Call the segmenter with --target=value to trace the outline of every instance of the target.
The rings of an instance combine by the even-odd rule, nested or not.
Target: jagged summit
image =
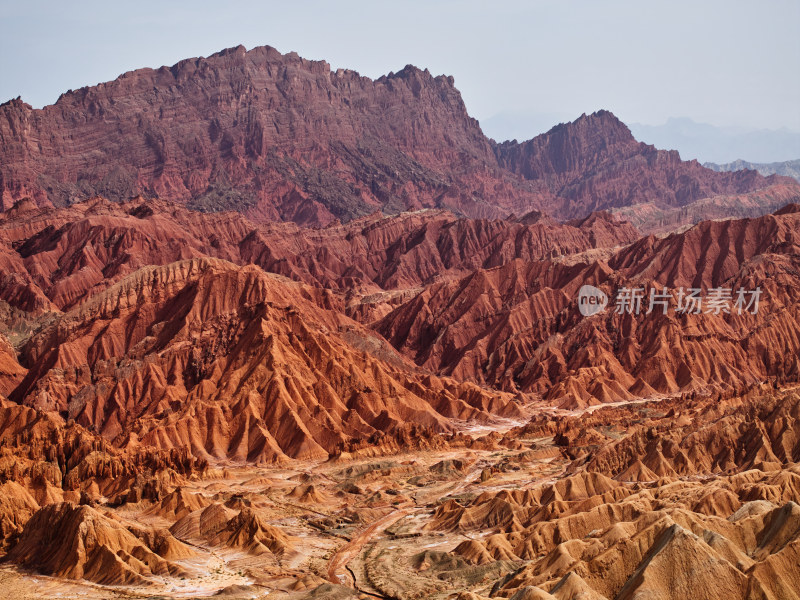
[[[239,45],[202,58],[185,59],[171,66],[133,70],[114,80],[63,94],[54,105],[37,110],[17,99],[0,106],[0,190],[4,210],[28,195],[40,205],[66,205],[96,194],[120,201],[139,194],[172,200],[209,213],[232,208],[258,221],[290,221],[315,226],[348,221],[380,210],[386,213],[442,207],[473,218],[498,218],[540,210],[557,219],[579,218],[599,209],[620,209],[650,204],[657,208],[690,206],[708,197],[739,195],[784,186],[780,194],[772,190],[739,211],[738,216],[755,216],[774,209],[800,190],[797,182],[750,173],[717,173],[635,141],[626,126],[607,110],[585,115],[526,142],[497,144],[485,137],[477,121],[470,116],[452,78],[410,65],[374,80],[345,69],[333,71],[327,62],[309,60],[265,45],[248,50]]]

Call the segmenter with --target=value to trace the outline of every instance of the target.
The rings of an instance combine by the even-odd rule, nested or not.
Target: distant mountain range
[[[797,159],[800,155],[800,133],[784,128],[777,130],[750,130],[739,128],[719,127],[703,123],[698,123],[688,118],[669,118],[665,124],[654,126],[633,123],[629,125],[634,136],[640,140],[660,148],[678,150],[684,160],[695,159],[701,162],[728,163],[739,159],[762,163],[778,162]]]
[[[63,206],[97,195],[120,201],[138,195],[168,199],[205,212],[236,210],[256,221],[289,221],[313,227],[348,221],[377,212],[389,214],[426,208],[444,208],[470,218],[504,218],[539,210],[559,220],[582,218],[598,210],[620,211],[643,231],[673,227],[720,215],[745,217],[763,214],[800,198],[800,187],[794,180],[750,172],[719,173],[635,139],[628,127],[609,111],[601,110],[558,125],[528,141],[498,143],[484,135],[478,122],[471,118],[451,77],[435,76],[412,65],[374,80],[346,70],[332,71],[329,64],[262,46],[248,51],[240,45],[205,58],[186,59],[171,67],[136,70],[107,83],[64,93],[54,105],[35,110],[18,98],[0,106],[0,193],[5,211],[27,196],[41,206]]]
[[[729,172],[747,169],[754,170],[765,176],[773,175],[774,174],[791,177],[800,182],[800,159],[781,162],[765,163],[753,163],[742,160],[738,160],[724,164],[718,164],[710,162],[704,163],[704,167],[711,169],[718,172]]]

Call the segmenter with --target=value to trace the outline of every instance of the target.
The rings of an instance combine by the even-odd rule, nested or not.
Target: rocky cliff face
[[[59,209],[39,209],[30,202],[21,202],[0,216],[0,298],[17,310],[37,313],[70,308],[141,267],[206,256],[243,264],[254,264],[297,281],[341,291],[348,310],[366,317],[408,291],[438,279],[464,275],[474,268],[499,265],[513,258],[535,259],[624,245],[640,237],[630,224],[613,219],[607,214],[597,214],[579,222],[561,224],[532,214],[516,220],[461,219],[446,211],[423,211],[387,217],[378,214],[320,229],[301,228],[289,223],[257,224],[234,212],[203,214],[173,203],[137,198],[120,204],[97,198]]]
[[[626,127],[606,111],[586,116],[524,143],[493,144],[469,115],[451,77],[437,77],[411,66],[373,81],[348,70],[331,71],[328,63],[310,61],[263,46],[249,51],[239,46],[205,58],[185,60],[169,68],[136,70],[107,83],[63,94],[56,104],[37,111],[18,99],[0,106],[0,191],[5,210],[27,195],[40,204],[62,205],[97,194],[121,201],[139,193],[178,201],[203,210],[235,209],[256,220],[287,220],[313,225],[349,220],[379,210],[390,213],[408,209],[447,208],[471,217],[501,217],[540,208],[558,218],[582,217],[597,209],[653,203],[659,206],[683,206],[709,196],[749,193],[780,182],[754,173],[718,174],[635,141]]]
[[[127,369],[96,372],[95,361],[144,360],[151,370],[172,345],[185,349],[197,342],[186,315],[198,310],[197,324],[216,317],[225,321],[225,335],[237,339],[260,324],[277,332],[278,313],[252,311],[264,301],[299,307],[306,302],[302,330],[322,321],[326,330],[347,332],[334,356],[352,370],[378,368],[350,353],[352,348],[374,348],[379,360],[400,361],[380,336],[419,366],[433,373],[572,406],[705,389],[743,387],[768,377],[797,378],[798,317],[792,289],[797,286],[798,213],[796,204],[760,218],[706,222],[668,237],[642,236],[604,211],[562,225],[535,213],[513,220],[464,219],[435,209],[386,217],[376,215],[320,229],[306,229],[290,223],[255,224],[238,213],[204,214],[168,202],[137,199],[120,204],[99,198],[56,210],[20,203],[0,217],[0,291],[7,335],[22,352],[20,365],[9,343],[0,384],[14,399],[46,410],[71,411],[70,416],[113,437],[135,426],[141,414],[130,391],[107,394],[114,379],[128,379]],[[759,315],[634,315],[607,313],[583,319],[575,301],[582,285],[601,287],[612,298],[623,287],[668,288],[675,298],[680,288],[763,289]],[[190,394],[197,380],[169,392],[157,389],[151,403],[159,411]],[[90,307],[108,295],[141,298],[100,318]],[[249,364],[227,337],[212,362]],[[80,411],[72,396],[90,385],[101,395],[87,403],[92,413]],[[367,419],[370,427],[333,438],[324,451],[377,428]],[[180,351],[175,358],[186,381],[194,359]],[[309,381],[332,376],[309,363],[301,378]],[[287,348],[280,349],[298,366],[309,353]],[[159,378],[169,379],[176,363],[158,366]],[[408,363],[390,377],[406,382]],[[415,420],[439,427],[438,417],[430,416]],[[18,343],[38,327],[38,332],[24,348]],[[241,299],[241,305],[227,306],[230,294]],[[370,374],[361,387],[377,389]],[[350,393],[345,386],[337,392],[343,403]],[[170,311],[185,311],[173,324]],[[331,430],[348,430],[344,421]],[[252,286],[264,293],[250,297]],[[162,330],[171,334],[155,343]]]
[[[695,161],[682,161],[677,151],[663,151],[635,140],[629,129],[610,112],[602,110],[590,115],[583,115],[572,123],[558,125],[546,133],[524,143],[508,142],[494,146],[500,165],[527,179],[543,183],[555,197],[548,210],[562,219],[583,216],[587,211],[612,209],[651,203],[663,208],[684,207],[705,198],[742,193],[764,187],[767,181],[753,171],[737,171],[720,177]],[[778,183],[774,177],[770,182]]]
[[[436,282],[385,316],[375,327],[395,346],[422,366],[460,378],[465,378],[514,392],[520,390],[546,394],[549,400],[569,407],[660,394],[746,387],[767,378],[796,379],[800,371],[800,317],[794,291],[798,285],[798,216],[796,204],[777,213],[754,219],[703,222],[685,232],[664,238],[648,236],[602,260],[588,255],[571,260],[511,261],[498,268],[477,270],[463,279]],[[729,288],[732,298],[727,313],[680,314],[675,312],[680,288]],[[577,311],[578,289],[585,284],[605,289],[611,303],[605,312],[586,318]],[[614,303],[620,289],[641,287],[643,299],[640,314],[617,313]],[[733,305],[738,290],[762,290],[758,314],[738,314]],[[651,289],[661,294],[666,287],[672,303],[664,315],[658,304],[652,314],[646,314]]]
[[[247,52],[240,46],[203,59],[184,60],[170,68],[137,70],[111,82],[65,94],[53,105],[37,111],[17,100],[2,106],[0,131],[3,171],[1,183],[5,207],[26,194],[43,203],[64,204],[87,194],[100,193],[114,199],[125,199],[135,192],[182,201],[204,209],[234,208],[263,219],[322,224],[337,218],[347,220],[383,208],[390,210],[452,205],[473,216],[496,215],[512,206],[530,203],[530,195],[505,181],[512,179],[498,168],[491,147],[475,120],[469,117],[451,77],[435,77],[412,66],[374,81],[350,71],[331,71],[328,63],[310,61],[263,46]]]
[[[10,398],[43,411],[57,411],[122,446],[137,442],[168,451],[187,447],[194,456],[272,462],[288,458],[325,458],[339,443],[416,423],[437,431],[450,431],[449,418],[486,420],[490,414],[517,414],[509,398],[468,384],[417,375],[382,340],[336,311],[329,293],[268,274],[256,266],[238,267],[224,260],[203,258],[176,262],[165,266],[143,268],[42,328],[23,348],[22,361],[31,368]]]

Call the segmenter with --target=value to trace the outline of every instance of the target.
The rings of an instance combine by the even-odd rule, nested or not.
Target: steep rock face
[[[238,244],[255,226],[240,215],[231,213],[208,215],[180,208],[169,203],[136,199],[130,202],[117,204],[101,198],[94,198],[86,202],[59,209],[46,209],[18,214],[6,213],[0,221],[0,237],[11,245],[12,258],[0,270],[7,278],[15,275],[33,290],[31,297],[12,295],[16,287],[0,285],[0,292],[10,304],[29,312],[41,305],[43,310],[67,309],[101,291],[125,276],[145,266],[165,264],[179,260],[210,256],[235,261],[239,260]]]
[[[24,525],[39,508],[39,505],[32,495],[21,485],[13,481],[4,481],[0,486],[0,551],[7,551],[10,540],[22,532]]]
[[[609,261],[609,267],[641,281],[653,280],[668,287],[719,287],[735,276],[745,264],[760,256],[782,255],[791,260],[795,258],[800,248],[800,205],[790,204],[773,214],[753,219],[714,221],[704,222],[684,232],[663,237],[647,236],[616,253]],[[758,265],[754,263],[747,274],[751,274]]]
[[[0,395],[7,395],[16,387],[25,375],[26,371],[19,363],[15,350],[4,336],[0,334]]]
[[[589,212],[652,203],[659,207],[684,207],[705,198],[742,193],[782,182],[794,188],[793,181],[780,178],[764,179],[754,171],[739,171],[731,173],[713,173],[695,161],[681,161],[677,151],[664,151],[636,141],[627,127],[608,111],[599,111],[590,115],[583,115],[574,122],[556,126],[548,132],[523,143],[507,142],[494,146],[500,165],[528,179],[543,183],[556,198],[545,210],[560,218],[572,218],[582,216]],[[774,210],[778,205],[767,207]]]
[[[497,216],[530,204],[533,195],[497,167],[491,146],[465,108],[451,78],[433,76],[412,66],[374,81],[350,71],[331,71],[328,63],[310,61],[263,46],[247,52],[241,45],[202,59],[187,59],[170,68],[144,69],[125,74],[115,81],[64,94],[55,105],[36,111],[17,99],[0,108],[0,144],[3,168],[0,180],[5,208],[27,194],[41,203],[63,204],[88,193],[123,199],[138,192],[196,204],[203,208],[234,207],[257,217],[320,224],[339,218],[345,220],[385,207],[391,210],[451,205],[473,216]]]
[[[626,127],[606,111],[586,116],[524,143],[493,144],[469,115],[451,77],[435,76],[411,66],[373,81],[347,70],[331,71],[328,63],[305,60],[292,53],[284,55],[269,47],[237,47],[203,58],[185,60],[173,66],[132,71],[111,82],[64,93],[55,104],[36,111],[18,99],[0,106],[0,190],[4,210],[28,195],[41,205],[61,205],[98,194],[118,201],[139,194],[174,200],[205,210],[236,209],[257,220],[291,220],[302,224],[323,225],[338,219],[344,221],[380,210],[389,213],[422,208],[447,208],[471,217],[499,218],[537,208],[560,218],[583,217],[595,210],[651,203],[664,207],[682,206],[718,194],[747,194],[783,181],[797,193],[800,189],[792,179],[765,178],[754,172],[716,173],[693,162],[681,162],[676,152],[662,152],[635,141]]]
[[[26,490],[42,505],[63,500],[67,496],[76,500],[85,492],[90,500],[102,496],[120,502],[126,499],[134,502],[143,499],[158,500],[162,494],[165,485],[176,485],[183,476],[193,473],[203,473],[208,463],[190,456],[186,449],[174,449],[167,452],[148,447],[133,447],[123,450],[117,449],[104,439],[72,421],[67,423],[58,415],[41,411],[0,398],[0,480],[17,483]]]
[[[119,446],[152,446],[163,449],[189,448],[194,456],[267,462],[287,458],[322,458],[346,440],[415,423],[443,432],[451,429],[446,418],[487,419],[490,413],[517,414],[517,408],[502,394],[488,392],[469,384],[416,375],[386,343],[333,309],[329,292],[294,283],[253,266],[241,267],[216,259],[197,259],[141,269],[61,317],[30,339],[23,351],[23,362],[31,368],[11,398],[40,409],[64,411],[79,423],[96,430]]]
[[[663,238],[645,237],[603,261],[514,261],[494,269],[480,270],[462,279],[435,283],[382,319],[375,327],[386,339],[421,365],[441,373],[482,382],[510,391],[521,390],[544,394],[548,399],[571,405],[644,397],[652,394],[704,389],[711,384],[723,387],[748,385],[769,376],[796,379],[800,373],[800,313],[796,298],[800,221],[797,213],[788,208],[780,213],[749,220],[703,223],[683,233]],[[675,312],[679,287],[731,288],[730,314],[680,314]],[[602,288],[611,300],[606,311],[586,319],[577,310],[578,289],[585,284]],[[614,305],[617,291],[627,286],[644,288],[641,315],[617,314]],[[734,304],[737,289],[753,290],[762,288],[758,314],[737,314]],[[666,315],[658,304],[652,314],[646,314],[651,288],[660,293],[665,285],[673,297]]]
[[[367,306],[386,298],[380,292],[417,287],[438,278],[462,275],[477,267],[497,266],[513,258],[538,259],[599,248],[611,248],[635,241],[639,236],[633,227],[602,212],[572,223],[559,224],[545,218],[512,220],[461,220],[448,211],[419,211],[388,217],[373,215],[344,224],[313,230],[286,223],[259,225],[236,213],[203,214],[166,201],[136,199],[118,204],[98,197],[69,207],[9,211],[0,215],[0,242],[6,242],[5,252],[0,252],[0,297],[17,309],[38,314],[59,309],[68,309],[143,266],[168,264],[177,260],[208,256],[243,264],[251,263],[301,282],[346,292],[347,304],[361,304],[363,297],[378,293],[378,297],[364,299]]]
[[[389,218],[373,217],[318,231],[303,230],[281,235],[277,231],[261,230],[248,237],[240,246],[243,260],[307,283],[340,290],[344,293],[349,313],[369,322],[374,306],[384,302],[395,305],[424,285],[465,275],[476,269],[501,265],[515,259],[535,260],[599,249],[612,249],[632,242],[640,236],[630,224],[613,219],[609,214],[594,214],[584,220],[561,224],[545,219],[527,223],[524,218],[510,220],[458,219],[449,213],[438,211],[403,214]]]

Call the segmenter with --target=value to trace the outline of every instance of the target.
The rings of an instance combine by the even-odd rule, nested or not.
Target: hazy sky
[[[334,68],[347,67],[374,78],[410,63],[437,73],[453,75],[471,114],[479,119],[572,120],[581,113],[608,108],[625,121],[656,125],[673,116],[724,126],[800,129],[800,2],[794,0],[752,2],[726,1],[540,1],[300,2],[195,1],[181,2],[141,0],[127,3],[0,0],[0,102],[19,96],[37,108],[54,102],[62,91],[109,80],[126,71],[145,66],[156,67],[244,43],[247,48],[267,44],[285,53],[293,50],[307,58],[327,60]]]

